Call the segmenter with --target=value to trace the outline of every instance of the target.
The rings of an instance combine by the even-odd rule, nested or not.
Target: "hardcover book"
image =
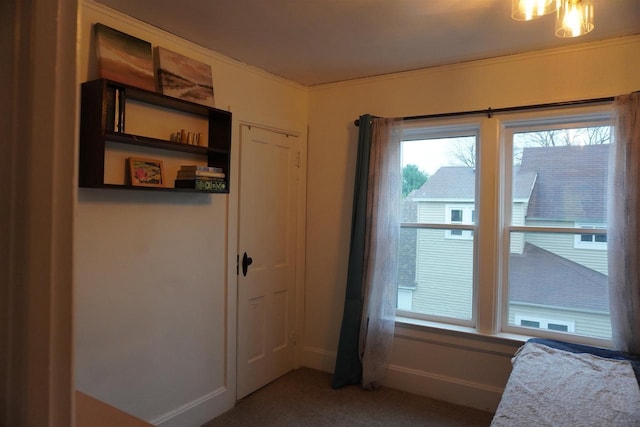
[[[224,180],[216,179],[199,179],[191,180],[175,179],[175,188],[186,188],[199,190],[203,190],[222,191],[226,190],[226,183]]]

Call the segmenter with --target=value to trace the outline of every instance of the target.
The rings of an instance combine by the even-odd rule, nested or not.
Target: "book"
[[[226,190],[226,181],[219,179],[195,179],[191,180],[175,179],[175,188],[187,188],[199,190],[205,190],[222,191]]]
[[[119,90],[111,86],[107,86],[105,93],[106,97],[106,116],[105,129],[109,131],[118,131],[118,125],[116,117],[118,117],[119,113],[119,108],[118,101],[116,97],[116,92]]]
[[[226,174],[219,172],[212,172],[196,170],[191,171],[187,171],[179,170],[177,174],[177,178],[182,179],[195,179],[201,177],[220,178],[224,178]]]
[[[180,169],[180,171],[193,171],[212,172],[223,173],[223,169],[218,167],[214,167],[201,165],[182,165]]]

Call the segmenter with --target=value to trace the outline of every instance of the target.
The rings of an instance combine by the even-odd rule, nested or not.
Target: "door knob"
[[[242,263],[242,268],[243,276],[246,276],[248,269],[248,268],[252,263],[253,261],[251,257],[248,257],[246,251],[243,256]]]

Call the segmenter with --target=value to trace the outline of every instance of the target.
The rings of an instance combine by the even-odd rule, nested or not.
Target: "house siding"
[[[471,319],[472,315],[473,281],[473,239],[465,239],[445,238],[447,230],[437,229],[421,229],[417,231],[416,256],[416,277],[417,287],[413,294],[412,310],[419,313],[463,319]],[[451,205],[437,202],[427,203],[423,202],[418,204],[417,217],[418,222],[431,223],[443,223],[445,219],[446,205]]]
[[[444,230],[419,230],[417,239],[418,243],[417,253],[417,287],[413,295],[413,310],[420,313],[464,319],[470,319],[472,313],[473,279],[473,246],[469,240],[447,239],[443,242]]]
[[[511,225],[524,225],[527,206],[527,203],[514,203],[512,209],[512,214]],[[510,240],[510,252],[513,254],[522,254],[523,252],[525,241],[524,236],[520,233],[512,233]]]
[[[509,304],[509,317],[508,321],[510,325],[514,325],[516,315],[534,319],[538,318],[557,321],[574,322],[575,326],[574,334],[585,336],[589,336],[606,339],[611,339],[611,331],[610,316],[605,313],[584,312],[565,310],[557,308],[515,304]]]
[[[575,248],[574,241],[574,235],[570,234],[542,233],[526,233],[526,240],[527,242],[579,264],[603,274],[608,275],[608,263],[607,250]],[[527,226],[534,226],[574,227],[574,223],[559,222],[553,223],[537,221],[528,221]],[[523,233],[513,233],[514,235]]]

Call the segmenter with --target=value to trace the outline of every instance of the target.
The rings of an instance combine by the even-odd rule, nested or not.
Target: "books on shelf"
[[[208,166],[200,165],[182,165],[180,169],[180,171],[191,171],[212,172],[223,173],[223,169],[219,167]]]
[[[115,132],[125,132],[124,125],[124,117],[125,100],[120,88],[109,86],[106,91],[106,101],[109,108],[106,109],[106,129]]]
[[[186,188],[200,190],[205,190],[222,191],[226,190],[226,180],[218,178],[202,177],[194,179],[175,179],[175,188]]]
[[[216,172],[200,171],[196,170],[192,171],[184,171],[180,170],[177,174],[177,179],[194,179],[198,177],[220,178],[225,179],[225,174],[221,172]]]
[[[225,175],[222,168],[209,166],[197,165],[182,165],[176,176],[175,184],[175,188],[187,188],[200,190],[223,191],[227,189]]]
[[[180,169],[177,174],[177,179],[183,179],[190,180],[202,177],[215,178],[219,178],[224,179],[225,175],[222,168],[209,166],[197,165],[182,165]]]

